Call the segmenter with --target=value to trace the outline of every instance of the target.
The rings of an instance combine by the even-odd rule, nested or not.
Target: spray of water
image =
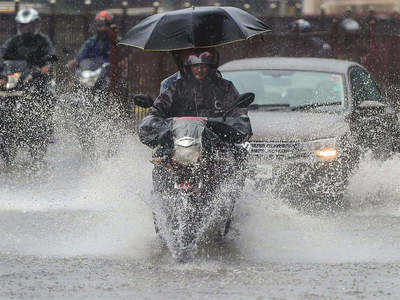
[[[284,199],[278,199],[268,193],[258,193],[250,192],[248,197],[237,210],[241,223],[239,228],[240,234],[238,241],[239,247],[246,257],[257,260],[285,262],[321,262],[336,263],[340,262],[389,261],[395,261],[399,259],[398,251],[400,246],[398,230],[400,223],[398,217],[398,208],[393,209],[398,197],[398,185],[393,178],[397,178],[399,158],[395,157],[388,161],[380,162],[372,160],[368,156],[361,162],[359,170],[354,174],[351,180],[348,192],[345,196],[351,202],[351,209],[337,214],[317,215],[311,215],[292,208],[286,205]]]
[[[143,202],[148,195],[150,178],[150,167],[148,152],[135,138],[128,137],[120,147],[118,155],[108,159],[101,158],[95,162],[82,159],[80,148],[73,133],[58,128],[56,144],[50,146],[45,164],[34,172],[27,172],[23,166],[0,176],[0,180],[4,183],[1,188],[0,209],[4,221],[0,229],[5,238],[0,248],[0,252],[7,252],[15,254],[56,255],[88,255],[107,254],[132,255],[148,251],[148,243],[154,238],[149,209]],[[100,142],[97,146],[100,152],[104,151]],[[26,163],[26,169],[31,168]]]
[[[2,238],[0,252],[25,255],[62,256],[98,255],[127,256],[136,259],[158,259],[165,254],[158,245],[153,226],[151,200],[151,165],[148,161],[152,152],[133,137],[126,138],[120,147],[118,155],[108,159],[102,158],[94,164],[87,163],[80,157],[80,149],[74,136],[66,131],[57,132],[57,142],[50,146],[47,158],[47,165],[35,172],[29,173],[20,170],[0,175],[1,186],[0,209],[1,220],[0,231]],[[275,197],[271,193],[255,191],[250,183],[246,188],[245,197],[236,203],[232,230],[225,243],[213,245],[205,255],[199,254],[199,259],[193,263],[198,267],[206,261],[231,259],[235,260],[311,262],[390,261],[399,259],[399,214],[397,203],[399,187],[397,182],[400,158],[395,157],[385,162],[379,162],[368,159],[364,160],[350,182],[348,197],[353,206],[349,211],[333,216],[321,216],[307,215],[286,205],[283,200]]]

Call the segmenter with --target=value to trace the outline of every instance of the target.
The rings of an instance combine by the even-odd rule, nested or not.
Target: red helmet
[[[95,17],[95,25],[98,27],[105,26],[109,27],[112,24],[113,20],[113,15],[108,12],[104,10],[102,11],[100,11]]]
[[[201,50],[199,51],[193,52],[187,55],[184,61],[184,65],[186,66],[190,66],[200,64],[217,65],[217,58],[215,54],[213,51],[207,50]]]

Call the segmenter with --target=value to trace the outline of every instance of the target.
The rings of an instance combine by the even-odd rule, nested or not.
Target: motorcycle
[[[112,111],[113,107],[109,102],[109,96],[108,91],[110,83],[110,78],[109,74],[110,68],[110,64],[97,59],[85,59],[80,62],[75,74],[74,87],[74,93],[67,92],[63,97],[67,122],[71,125],[76,133],[83,152],[83,153],[94,160],[96,134],[101,124],[108,122],[116,116],[115,111]],[[108,140],[113,139],[107,136]]]
[[[18,150],[24,146],[28,147],[31,156],[35,162],[42,161],[47,151],[53,131],[51,118],[55,99],[54,95],[55,83],[49,76],[41,73],[39,68],[33,66],[22,60],[14,60],[12,61],[4,61],[2,75],[3,80],[0,89],[0,108],[2,120],[1,126],[2,150],[2,154],[3,158],[8,165],[13,163],[17,154]]]
[[[222,238],[228,233],[230,229],[235,201],[240,197],[245,178],[244,163],[248,148],[241,144],[235,144],[236,129],[228,125],[226,114],[238,107],[247,107],[254,99],[254,94],[249,93],[241,96],[236,105],[221,118],[187,117],[178,117],[167,119],[169,126],[170,143],[157,149],[151,162],[154,164],[153,176],[154,196],[156,200],[153,209],[153,214],[155,230],[162,243],[167,246],[176,260],[180,262],[186,262],[194,257],[198,245],[202,242],[209,243]],[[147,108],[151,106],[152,100],[147,102],[135,96],[135,104],[142,107]]]

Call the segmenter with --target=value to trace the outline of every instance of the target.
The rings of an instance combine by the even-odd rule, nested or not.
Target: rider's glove
[[[163,128],[159,133],[158,142],[159,145],[170,145],[172,142],[172,133],[169,127],[169,125],[167,128]]]
[[[241,143],[245,139],[246,135],[241,132],[241,131],[234,122],[229,122],[229,120],[225,120],[221,117],[216,117],[218,118],[207,118],[207,124],[209,129],[219,136],[221,140],[225,142],[234,143]]]

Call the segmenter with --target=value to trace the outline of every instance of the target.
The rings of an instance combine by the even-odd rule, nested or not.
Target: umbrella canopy
[[[148,51],[166,51],[197,48],[213,47],[247,39],[255,35],[270,31],[270,28],[257,18],[246,12],[238,8],[232,7],[195,7],[191,8],[162,13],[148,17],[132,28],[128,32],[119,44],[136,47]]]

